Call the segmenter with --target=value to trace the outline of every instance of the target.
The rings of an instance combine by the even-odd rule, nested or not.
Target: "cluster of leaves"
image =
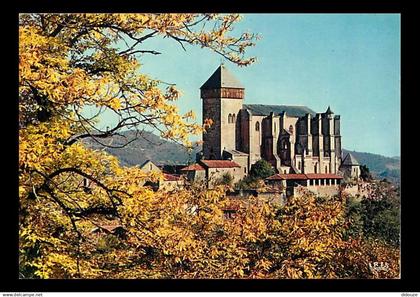
[[[261,159],[251,166],[250,173],[251,177],[255,179],[264,179],[275,174],[275,170],[272,165],[265,160]]]
[[[365,181],[372,181],[373,179],[372,174],[370,172],[369,168],[365,165],[361,165],[360,168],[360,178],[364,180]]]
[[[265,187],[263,180],[268,177],[274,175],[276,172],[272,165],[265,160],[261,159],[254,163],[251,167],[250,174],[237,183],[236,187],[239,189],[249,190],[247,189],[260,189]]]
[[[232,185],[234,178],[230,173],[224,173],[220,178],[216,179],[214,183],[215,185],[219,185],[232,186]]]

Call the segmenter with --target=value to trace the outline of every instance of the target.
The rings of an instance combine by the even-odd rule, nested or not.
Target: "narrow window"
[[[228,123],[231,123],[232,121],[232,116],[230,113],[228,116]]]
[[[260,126],[259,122],[256,122],[255,127],[255,131],[260,131]]]
[[[289,129],[290,134],[293,134],[293,126],[291,125],[290,124]]]
[[[317,173],[317,165],[315,163],[314,168],[314,173]]]
[[[235,123],[236,121],[236,117],[234,113],[232,116],[232,123]]]
[[[325,168],[325,173],[328,173],[328,169],[326,165]]]

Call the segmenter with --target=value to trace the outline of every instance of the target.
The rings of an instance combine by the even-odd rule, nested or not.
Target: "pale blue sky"
[[[324,112],[329,104],[335,113],[341,115],[341,130],[343,147],[347,149],[381,154],[388,156],[400,155],[400,15],[396,14],[245,14],[243,21],[236,26],[236,31],[248,31],[262,34],[262,38],[255,47],[249,50],[249,54],[257,57],[257,62],[249,67],[240,68],[229,62],[225,61],[227,67],[245,87],[245,103],[305,105],[317,112]],[[157,56],[143,56],[140,60],[143,72],[167,82],[175,83],[184,94],[177,104],[183,113],[191,109],[197,114],[197,121],[201,123],[201,100],[199,94],[199,88],[221,63],[221,57],[209,50],[196,47],[188,47],[185,53],[177,42],[167,39],[153,39],[144,43],[143,49],[157,49],[163,53]]]

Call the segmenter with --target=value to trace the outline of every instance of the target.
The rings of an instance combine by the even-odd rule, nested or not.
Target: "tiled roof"
[[[344,159],[342,163],[342,165],[360,165],[356,158],[350,153],[348,153]]]
[[[334,174],[313,174],[307,173],[309,174],[278,174],[268,177],[267,180],[297,180],[316,179],[342,179],[342,176]]]
[[[307,179],[306,175],[304,174],[278,174],[271,176],[266,179],[268,180],[298,180]]]
[[[164,174],[164,180],[167,181],[176,181],[180,180],[180,176],[175,175],[171,174],[164,173],[163,176]]]
[[[228,168],[241,167],[240,165],[235,162],[228,160],[200,160],[200,161],[205,167],[210,168]]]
[[[305,116],[308,113],[313,116],[317,114],[312,110],[305,106],[301,106],[279,105],[273,105],[251,104],[244,104],[242,109],[248,109],[253,115],[268,116],[272,111],[276,115],[282,114],[285,111],[288,116],[299,117]]]
[[[339,175],[335,174],[311,174],[309,173],[305,175],[308,177],[306,178],[311,179],[342,179],[343,177]]]
[[[229,88],[244,88],[242,84],[230,73],[224,65],[221,65],[210,77],[201,87],[201,89],[205,89],[222,88],[222,87]]]
[[[195,163],[197,164],[193,164],[188,166],[181,169],[181,171],[190,171],[205,170],[205,168],[201,166],[202,165]]]

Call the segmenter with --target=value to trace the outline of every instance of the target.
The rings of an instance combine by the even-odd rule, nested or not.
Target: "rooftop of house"
[[[195,164],[190,165],[181,169],[181,171],[195,171],[204,170],[206,169],[199,164],[195,163]]]
[[[241,167],[240,165],[233,161],[227,160],[200,160],[200,163],[206,167],[209,168],[228,168]]]
[[[163,176],[164,176],[164,180],[167,181],[178,181],[182,178],[180,176],[172,174],[164,173]]]

